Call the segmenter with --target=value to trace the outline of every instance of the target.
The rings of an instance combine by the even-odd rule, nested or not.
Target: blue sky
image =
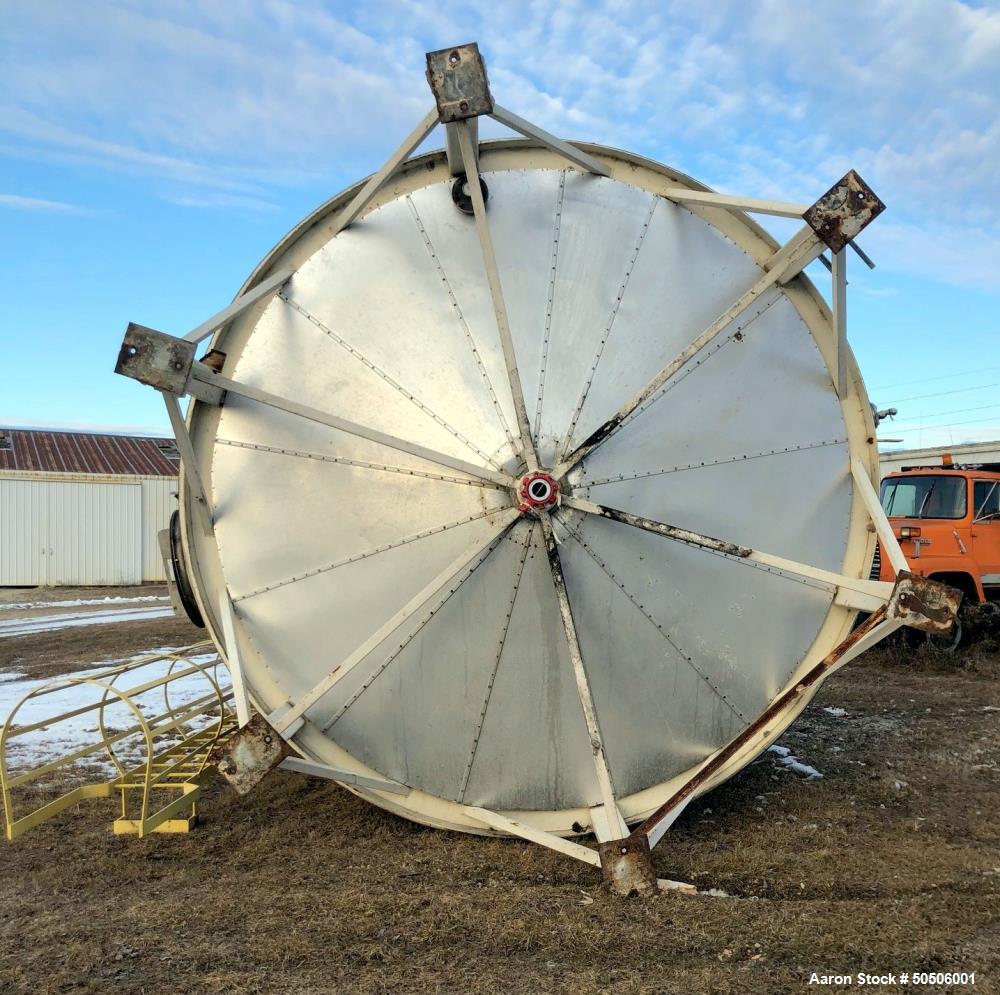
[[[340,189],[376,168],[429,107],[423,52],[475,38],[486,56],[494,92],[504,105],[563,136],[628,148],[674,166],[723,191],[810,202],[854,166],[890,206],[860,240],[879,265],[871,274],[851,259],[848,330],[874,401],[900,408],[899,419],[880,433],[916,446],[1000,436],[1000,9],[948,0],[712,3],[541,2],[459,6],[404,0],[358,4],[295,2],[46,2],[7,6],[0,29],[0,205],[2,377],[0,423],[167,430],[156,394],[111,374],[125,323],[132,320],[181,334],[227,303],[254,265],[299,218]]]

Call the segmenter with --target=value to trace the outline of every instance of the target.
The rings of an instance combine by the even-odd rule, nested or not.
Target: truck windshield
[[[931,519],[964,519],[966,512],[966,482],[963,477],[938,475],[922,475],[886,479],[882,482],[881,497],[883,508],[887,516],[904,518]]]

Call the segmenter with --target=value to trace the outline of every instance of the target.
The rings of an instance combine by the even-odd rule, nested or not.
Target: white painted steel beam
[[[484,825],[508,834],[520,837],[596,867],[600,867],[600,857],[596,851],[582,845],[509,818],[486,809],[468,806],[463,809],[466,815]]]
[[[494,105],[494,110],[490,116],[499,122],[561,155],[585,171],[601,176],[610,176],[609,171],[595,158],[572,145],[554,136],[514,113],[498,105]]]
[[[335,235],[351,224],[372,200],[387,180],[425,139],[439,122],[439,113],[436,105],[414,129],[381,168],[372,175],[352,201],[342,212],[335,223],[332,235]]]
[[[832,275],[832,315],[836,344],[837,367],[836,372],[836,387],[839,398],[844,401],[848,393],[847,372],[847,352],[848,354],[846,315],[846,291],[847,283],[846,276],[847,260],[846,249],[832,255],[831,271]]]
[[[451,122],[445,125],[446,133],[446,155],[451,175],[457,177],[466,173],[459,141],[459,128],[460,122]],[[478,118],[474,117],[467,121],[476,158],[477,167],[478,169],[479,137]]]
[[[698,191],[679,187],[666,189],[661,195],[676,203],[700,205],[781,217],[800,218],[810,205],[746,197],[703,191]]]
[[[462,156],[467,185],[472,202],[476,226],[481,248],[485,270],[518,424],[521,450],[530,472],[538,469],[538,462],[530,427],[509,321],[484,201],[472,138],[467,122],[462,121],[455,124]]]
[[[437,592],[478,557],[488,556],[497,540],[507,531],[520,516],[516,509],[509,509],[502,513],[498,522],[485,539],[478,539],[464,550],[408,602],[296,703],[279,715],[269,716],[269,720],[278,732],[284,734],[313,705],[417,611]]]
[[[868,472],[859,459],[856,457],[852,459],[851,470],[860,495],[875,527],[883,554],[887,556],[895,572],[909,569],[908,564],[882,506],[879,496],[871,482]]]
[[[581,650],[557,547],[557,543],[549,513],[544,511],[541,515],[541,523],[561,620],[566,638],[580,702],[588,732],[593,761],[604,808],[608,816],[608,827],[613,830],[612,820],[616,813],[621,821],[613,786],[609,764],[594,702]]]
[[[562,477],[615,432],[622,422],[654,394],[700,351],[727,327],[765,292],[773,287],[787,282],[799,274],[805,267],[822,253],[824,246],[809,226],[805,226],[778,250],[765,265],[766,272],[732,305],[705,329],[640,391],[606,421],[556,467],[555,476]]]
[[[245,682],[236,636],[234,608],[228,591],[224,586],[220,593],[220,613],[226,657],[226,664],[230,674],[237,717],[240,729],[249,723],[251,716],[250,704]]]
[[[220,311],[185,335],[184,339],[189,342],[198,343],[209,336],[217,329],[267,295],[275,292],[290,279],[294,272],[294,268],[288,267],[262,281],[254,287],[238,297],[227,307]]]
[[[206,535],[211,535],[214,530],[212,510],[197,467],[197,463],[193,448],[181,410],[177,396],[166,392],[161,392],[182,461],[186,484],[198,510],[197,516]]]
[[[505,487],[515,486],[516,481],[510,476],[399,438],[278,395],[214,373],[202,364],[195,364],[193,375],[197,380],[217,386],[227,391],[350,434],[467,474],[472,477],[491,481]]]
[[[840,590],[855,592],[878,600],[880,606],[887,604],[893,588],[891,583],[851,577],[750,548],[625,512],[586,500],[570,496],[562,498],[564,506],[628,525],[668,539],[777,569],[801,577],[822,582]]]
[[[284,759],[280,765],[281,769],[334,781],[343,784],[352,784],[357,786],[399,795],[408,795],[412,789],[396,781],[373,777],[311,761],[297,756],[291,756]]]

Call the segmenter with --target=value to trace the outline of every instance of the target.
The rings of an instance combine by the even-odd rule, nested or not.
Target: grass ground
[[[716,791],[692,804],[655,853],[659,874],[726,891],[732,898],[662,896],[621,903],[602,893],[593,869],[523,842],[474,838],[425,829],[379,811],[325,782],[293,775],[275,774],[244,799],[214,780],[205,791],[202,825],[190,835],[141,840],[111,836],[112,803],[88,802],[0,850],[0,992],[257,992],[268,993],[527,992],[697,993],[810,991],[810,973],[976,971],[975,992],[1000,991],[1000,656],[994,647],[952,658],[894,647],[867,655],[836,675],[781,742],[825,775],[805,782],[767,753]],[[150,646],[193,642],[201,633],[176,620],[157,620],[0,640],[0,669],[70,670],[103,657],[130,655]]]

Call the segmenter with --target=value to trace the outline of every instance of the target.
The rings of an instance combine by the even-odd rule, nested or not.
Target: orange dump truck
[[[898,539],[911,572],[948,584],[963,591],[963,606],[1000,602],[1000,464],[988,464],[975,467],[950,465],[947,457],[943,466],[913,467],[887,475],[881,483],[881,499],[883,508]],[[877,548],[871,577],[890,581],[894,579],[894,570]]]

